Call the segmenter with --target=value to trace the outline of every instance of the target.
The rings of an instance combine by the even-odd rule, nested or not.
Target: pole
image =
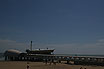
[[[32,51],[32,42],[31,40],[30,50]]]

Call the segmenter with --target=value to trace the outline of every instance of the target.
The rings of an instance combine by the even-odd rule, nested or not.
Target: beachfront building
[[[26,53],[21,52],[17,50],[10,49],[10,50],[5,51],[4,55],[5,59],[5,60],[16,61],[31,61],[42,60],[41,56],[44,55],[51,55],[53,53],[54,49],[50,50],[52,49],[45,49],[31,50],[26,50]]]
[[[18,60],[19,56],[22,52],[19,52],[21,51],[10,49],[12,50],[9,50],[5,51],[4,56],[5,56],[5,60]]]
[[[45,61],[46,63],[49,62],[54,62],[55,61],[56,62],[67,61],[67,63],[73,62],[73,64],[80,65],[78,64],[83,65],[103,65],[104,67],[104,57],[102,56],[69,56],[65,55],[67,56],[63,55],[56,55],[51,53],[55,50],[45,49],[47,50],[43,49],[39,49],[37,50],[26,50],[26,53],[23,53],[17,50],[9,50],[5,51],[4,56],[5,56],[5,60],[16,61]]]

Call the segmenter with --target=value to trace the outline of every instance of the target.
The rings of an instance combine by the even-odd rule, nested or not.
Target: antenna
[[[32,42],[31,40],[30,49],[32,52]]]

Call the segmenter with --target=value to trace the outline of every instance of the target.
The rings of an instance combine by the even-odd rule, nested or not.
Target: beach
[[[52,64],[50,66],[49,62],[48,64],[46,64],[42,62],[30,62],[27,64],[27,62],[23,61],[0,61],[0,69],[27,69],[27,65],[29,66],[29,69],[80,69],[81,66],[83,69],[85,68],[88,69],[104,69],[104,67],[102,66],[90,66],[76,65],[72,65],[61,63],[57,63],[56,65]]]

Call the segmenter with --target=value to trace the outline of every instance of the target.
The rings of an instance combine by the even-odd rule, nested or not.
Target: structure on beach
[[[10,50],[5,51],[4,56],[5,56],[5,60],[19,60],[17,61],[23,60],[24,61],[29,60],[33,61],[32,60],[34,61],[38,59],[38,60],[41,59],[36,56],[43,55],[52,55],[52,54],[54,50],[55,49],[50,50],[52,49],[47,50],[49,49],[44,50],[46,49],[39,50],[41,49],[37,50],[31,50],[33,51],[29,50],[26,50],[26,53],[23,53],[17,50],[10,49]]]
[[[4,56],[5,56],[5,60],[31,60],[32,61],[39,60],[41,59],[36,56],[41,55],[52,55],[54,51],[54,49],[47,49],[49,48],[45,49],[38,49],[32,50],[32,42],[31,40],[30,49],[31,50],[27,49],[25,53],[23,53],[17,50],[13,50],[13,49],[5,51]]]
[[[5,60],[14,61],[44,61],[44,60],[48,62],[48,61],[51,62],[49,61],[54,62],[54,60],[58,62],[65,61],[68,63],[70,63],[70,61],[75,63],[74,64],[89,65],[104,65],[104,57],[100,56],[72,56],[58,55],[52,54],[54,51],[54,49],[44,49],[32,50],[32,40],[31,43],[30,50],[26,50],[26,53],[21,52],[17,50],[12,50],[14,49],[5,51],[4,56],[5,56]]]
[[[30,53],[26,52],[28,53],[23,53],[19,51],[15,50],[7,50],[6,52],[5,50],[4,57],[5,55],[5,60],[14,61],[42,61],[46,60],[48,62],[53,61],[54,63],[54,60],[58,62],[64,61],[68,62],[66,63],[74,62],[74,64],[80,65],[78,64],[83,65],[104,65],[104,57],[98,56],[66,56],[62,55],[48,54],[37,54],[35,53],[36,54],[32,53],[28,52]]]
[[[10,49],[10,50],[5,51],[4,56],[5,56],[5,60],[14,60],[18,59],[19,55],[23,52],[21,52],[17,50]]]

